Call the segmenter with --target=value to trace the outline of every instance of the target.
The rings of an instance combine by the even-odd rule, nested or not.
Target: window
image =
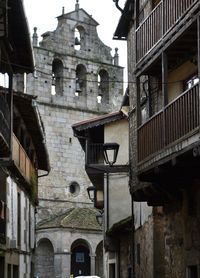
[[[8,88],[9,86],[9,77],[7,73],[4,74],[0,73],[0,86],[5,87],[3,88]]]
[[[199,79],[197,75],[195,75],[193,76],[187,80],[185,82],[185,90],[189,89],[198,83],[199,83]]]
[[[54,59],[53,63],[52,64],[52,83],[51,94],[54,95],[58,94],[59,95],[63,95],[63,66],[62,61],[58,59]]]
[[[74,49],[78,51],[82,48],[83,48],[84,44],[85,30],[82,26],[77,26],[74,30]]]
[[[137,264],[140,265],[140,245],[138,242],[136,251],[137,253],[137,257],[136,255],[137,260]]]
[[[77,252],[76,255],[76,262],[80,263],[84,263],[85,262],[84,257],[84,253],[82,252]]]
[[[75,39],[74,37],[75,40],[74,47],[76,50],[80,50],[81,45],[80,41],[81,43],[81,36],[79,31],[76,27],[75,29],[74,35]]]
[[[77,196],[79,194],[80,190],[80,185],[76,182],[72,182],[69,187],[69,191],[73,196]]]
[[[75,90],[75,94],[76,96],[83,95],[86,93],[86,69],[84,65],[80,64],[76,67],[76,82],[75,86],[76,86]]]
[[[187,269],[187,276],[185,277],[190,278],[198,278],[198,270],[197,265],[190,265],[192,266],[188,266]]]
[[[108,104],[109,102],[109,76],[107,71],[105,70],[100,70],[98,76],[98,91],[97,102],[100,103]]]
[[[115,278],[116,277],[115,270],[115,263],[111,263],[110,265],[109,263],[109,278]]]

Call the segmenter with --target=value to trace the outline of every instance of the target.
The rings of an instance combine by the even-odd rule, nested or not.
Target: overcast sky
[[[113,0],[79,0],[80,9],[81,7],[96,20],[100,24],[97,28],[98,34],[100,38],[105,44],[109,46],[113,49],[111,53],[113,55],[115,46],[119,48],[119,62],[121,66],[126,67],[126,52],[127,54],[126,46],[126,42],[124,41],[113,40],[112,38],[120,18],[121,12],[117,9]],[[62,14],[62,7],[66,8],[65,9],[65,13],[72,12],[75,8],[76,0],[24,0],[24,4],[27,18],[28,20],[30,32],[32,37],[33,30],[34,26],[38,28],[38,33],[39,39],[42,33],[47,31],[51,31],[55,30],[57,25],[57,21],[56,17]],[[119,4],[123,9],[125,0],[119,0]],[[125,80],[126,78],[126,70],[125,72]],[[123,86],[126,87],[126,85]]]

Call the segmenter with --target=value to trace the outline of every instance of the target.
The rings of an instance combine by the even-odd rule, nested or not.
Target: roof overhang
[[[34,71],[34,61],[32,47],[27,20],[24,9],[23,2],[22,0],[8,0],[8,39],[10,46],[11,44],[10,62],[14,73],[25,73],[23,72],[29,73]]]
[[[83,149],[85,148],[85,144],[86,136],[87,131],[104,125],[107,124],[114,122],[118,120],[125,119],[126,117],[126,115],[121,111],[117,111],[119,112],[115,112],[92,118],[90,119],[79,122],[73,125],[72,124],[73,133],[74,131],[74,136],[77,137]]]
[[[100,126],[125,118],[125,115],[120,111],[116,112],[111,113],[96,117],[83,121],[77,123],[73,125],[72,126],[72,127],[76,134],[76,132],[78,132],[86,130],[92,128]]]
[[[126,40],[128,35],[130,24],[131,21],[133,17],[134,7],[134,0],[127,0],[124,7],[123,11],[114,34],[113,39],[120,40]]]
[[[45,171],[49,172],[50,170],[49,158],[46,146],[44,129],[39,112],[37,108],[36,99],[36,97],[31,95],[26,94],[17,92],[14,92],[13,97],[13,101],[14,105],[18,110],[23,119],[24,122],[26,126],[27,130],[31,137],[32,138],[36,153],[38,160],[38,168]]]

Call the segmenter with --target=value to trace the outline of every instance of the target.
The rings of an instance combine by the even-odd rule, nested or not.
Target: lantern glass
[[[111,166],[116,162],[119,148],[119,144],[115,143],[105,143],[104,145],[103,143],[103,148],[104,158],[105,162]]]
[[[94,202],[95,198],[95,194],[96,190],[94,186],[91,186],[87,188],[87,192],[90,200],[93,202]]]
[[[99,225],[102,226],[103,222],[103,211],[99,211],[96,215],[96,219]]]

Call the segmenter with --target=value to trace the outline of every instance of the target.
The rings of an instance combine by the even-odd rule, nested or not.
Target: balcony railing
[[[89,144],[87,149],[86,158],[86,164],[102,164],[104,163],[103,154],[103,144],[99,143],[97,144]]]
[[[138,162],[140,162],[152,155],[160,151],[164,148],[180,140],[184,137],[189,137],[191,133],[195,131],[198,126],[199,128],[200,120],[199,121],[200,113],[199,90],[199,84],[196,85],[186,91],[177,98],[172,102],[166,106],[163,110],[158,113],[151,118],[144,124],[138,129]]]
[[[154,9],[149,15],[141,24],[137,29],[136,32],[137,56],[137,63],[148,53],[171,28],[175,25],[178,20],[180,20],[193,5],[199,1],[197,0],[162,0]]]
[[[31,181],[32,176],[34,172],[34,169],[32,164],[24,149],[21,145],[17,138],[13,134],[13,159],[16,166],[17,166],[19,170],[26,180],[30,183]]]
[[[6,242],[6,220],[5,219],[1,219],[0,217],[0,244],[5,244]]]
[[[10,110],[7,102],[4,95],[0,94],[0,135],[2,136],[2,140],[4,140],[4,143],[8,146],[9,146],[10,136],[10,127],[9,129],[10,123]],[[0,139],[1,141],[1,137]]]

